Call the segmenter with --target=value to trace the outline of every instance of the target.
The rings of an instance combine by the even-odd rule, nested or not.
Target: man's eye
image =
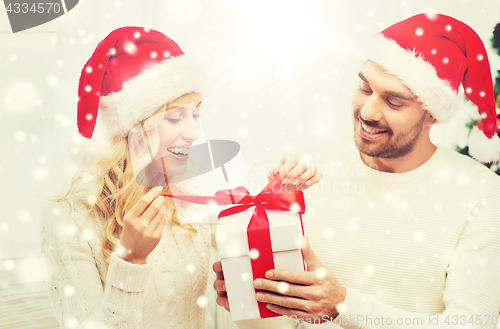
[[[373,92],[370,90],[365,89],[362,87],[360,87],[360,89],[363,93],[367,94],[371,94]]]
[[[390,100],[387,100],[387,102],[391,107],[398,108],[402,107],[404,105],[400,105],[392,103]]]

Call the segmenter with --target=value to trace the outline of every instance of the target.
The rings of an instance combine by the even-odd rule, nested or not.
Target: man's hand
[[[214,289],[217,293],[217,297],[216,301],[218,305],[225,308],[228,312],[230,311],[229,306],[224,278],[221,261],[216,261],[213,265],[213,271],[216,273],[217,277],[214,283]]]
[[[309,318],[313,324],[315,319],[324,320],[323,316],[327,316],[329,320],[333,320],[339,313],[337,310],[337,305],[344,302],[346,294],[346,289],[337,280],[321,263],[315,255],[309,244],[307,237],[304,236],[302,246],[302,253],[308,267],[307,272],[301,271],[273,269],[266,272],[266,279],[258,279],[254,280],[254,287],[260,290],[256,295],[257,301],[268,303],[267,307],[272,311],[283,315],[290,316],[294,315],[307,321]]]
[[[282,176],[282,184],[287,184],[285,188],[292,190],[304,190],[319,182],[324,175],[320,173],[315,165],[308,166],[305,162],[300,162],[296,154],[292,153],[288,153],[280,160],[279,164],[272,169],[267,175],[269,182],[278,174]]]

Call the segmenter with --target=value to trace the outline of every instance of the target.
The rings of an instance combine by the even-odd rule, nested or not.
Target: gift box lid
[[[253,207],[227,217],[220,218],[217,228],[216,234],[216,239],[219,256],[225,258],[245,256],[249,256],[250,252],[248,247],[247,228],[255,208]],[[302,248],[300,239],[302,235],[301,220],[300,216],[296,213],[288,211],[266,210],[269,221],[272,248],[273,252],[277,252],[298,249]]]

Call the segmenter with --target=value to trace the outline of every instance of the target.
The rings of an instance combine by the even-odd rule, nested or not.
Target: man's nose
[[[380,110],[380,100],[377,96],[372,94],[369,97],[360,111],[361,118],[366,121],[380,121],[382,117],[382,114]]]

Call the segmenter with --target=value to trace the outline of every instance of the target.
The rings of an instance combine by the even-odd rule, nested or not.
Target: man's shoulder
[[[472,158],[450,149],[442,147],[440,147],[441,156],[441,160],[448,168],[452,168],[465,175],[462,179],[470,179],[474,181],[486,181],[492,185],[496,185],[500,186],[500,177],[487,167],[478,161]]]

